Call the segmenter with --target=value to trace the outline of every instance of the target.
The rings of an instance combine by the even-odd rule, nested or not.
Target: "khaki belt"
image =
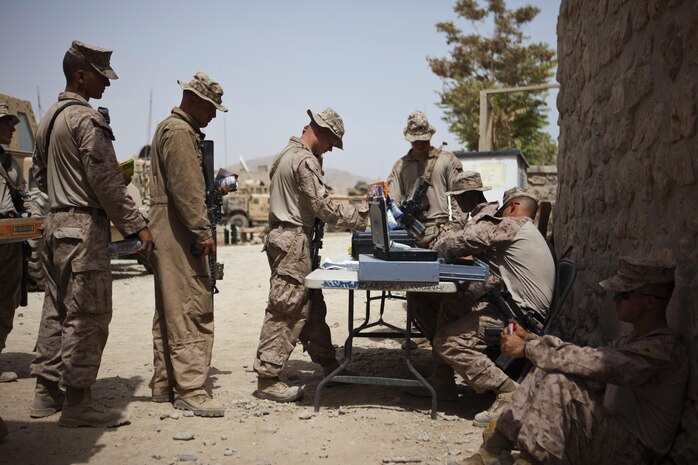
[[[80,213],[88,214],[99,213],[104,213],[103,209],[88,207],[59,207],[57,208],[52,208],[51,211],[53,213],[61,212]]]

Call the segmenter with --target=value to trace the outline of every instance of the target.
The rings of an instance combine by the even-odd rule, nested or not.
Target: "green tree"
[[[459,17],[470,23],[475,31],[491,29],[491,35],[481,33],[465,34],[452,22],[437,22],[437,30],[445,34],[448,45],[452,47],[449,58],[427,58],[432,71],[443,80],[440,106],[446,110],[444,119],[449,125],[450,129],[469,150],[477,150],[479,135],[479,90],[484,89],[536,85],[550,82],[556,65],[556,52],[544,43],[528,43],[529,37],[523,34],[522,27],[533,20],[540,11],[537,7],[528,5],[514,10],[508,10],[504,0],[486,0],[486,6],[480,7],[478,0],[457,0],[454,10]],[[555,162],[557,147],[551,136],[542,130],[547,125],[546,100],[547,92],[518,92],[489,95],[493,111],[493,149],[519,148],[533,164],[547,164]]]

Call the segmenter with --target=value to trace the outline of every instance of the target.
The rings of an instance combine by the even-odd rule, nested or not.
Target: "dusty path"
[[[95,396],[111,406],[127,409],[131,416],[131,424],[112,430],[58,428],[56,416],[34,421],[27,416],[35,382],[28,373],[40,317],[43,294],[31,293],[29,307],[19,308],[6,350],[0,355],[0,369],[16,371],[20,380],[0,385],[0,413],[12,432],[0,444],[0,464],[62,465],[67,464],[167,464],[189,459],[198,464],[256,464],[281,465],[314,464],[382,464],[384,460],[404,457],[421,460],[420,464],[445,464],[448,456],[473,451],[481,441],[480,430],[471,426],[472,416],[492,400],[466,393],[455,403],[440,403],[438,420],[429,419],[430,400],[411,397],[395,387],[348,385],[325,390],[321,411],[314,414],[312,406],[314,389],[321,377],[320,369],[297,347],[284,373],[289,382],[306,384],[306,397],[298,403],[283,405],[255,399],[251,394],[257,382],[251,368],[266,301],[269,272],[260,244],[220,248],[226,275],[216,300],[216,336],[209,388],[226,405],[226,417],[210,419],[186,417],[170,405],[150,403],[151,345],[150,328],[154,305],[152,276],[144,273],[139,265],[126,261],[114,263],[114,317],[98,381],[94,387]],[[380,374],[386,376],[407,376],[399,341],[359,339],[351,369],[361,374]],[[346,291],[325,292],[334,342],[341,347],[346,336]],[[322,256],[336,257],[346,253],[350,240],[348,233],[327,234]],[[404,309],[399,301],[388,302],[386,319],[394,323],[404,324]],[[426,369],[430,357],[428,349],[420,349],[415,356],[417,368]],[[356,295],[357,325],[361,320],[365,295]],[[194,439],[187,441],[173,440],[174,433],[193,432]]]

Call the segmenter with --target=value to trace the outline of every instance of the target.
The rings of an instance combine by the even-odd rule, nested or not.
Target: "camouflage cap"
[[[110,65],[110,60],[112,52],[113,51],[86,44],[76,40],[72,42],[72,44],[68,52],[90,64],[94,69],[107,78],[113,80],[118,79],[118,77]]]
[[[489,186],[483,186],[481,176],[479,172],[471,171],[462,171],[458,176],[454,183],[454,190],[446,193],[449,195],[458,195],[468,191],[487,191],[492,188]]]
[[[538,202],[539,198],[534,194],[526,189],[523,189],[519,187],[515,187],[508,190],[504,192],[503,199],[502,208],[512,201],[514,199],[520,197],[528,197]]]
[[[329,129],[336,137],[335,143],[333,145],[338,148],[343,149],[343,143],[342,138],[345,133],[344,125],[342,119],[333,109],[328,107],[323,111],[317,114],[308,108],[307,112],[313,122],[322,127]]]
[[[187,90],[193,92],[199,97],[211,103],[219,110],[226,113],[228,110],[222,103],[223,90],[219,83],[215,82],[204,72],[198,71],[194,76],[191,81],[187,83],[179,80],[177,82],[183,90]]]
[[[618,257],[616,274],[607,279],[600,282],[599,285],[606,290],[614,292],[624,292],[638,289],[645,285],[650,284],[669,283],[674,282],[675,264],[666,260],[642,257],[624,256]]]
[[[407,124],[403,132],[406,140],[410,142],[419,141],[429,141],[437,130],[429,123],[427,118],[423,112],[419,111],[415,111],[408,115]]]
[[[19,123],[19,118],[14,114],[10,112],[9,107],[6,103],[0,103],[0,118],[10,118],[13,122],[15,125]]]

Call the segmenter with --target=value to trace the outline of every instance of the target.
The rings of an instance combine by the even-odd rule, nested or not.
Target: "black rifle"
[[[325,222],[316,217],[313,228],[313,235],[312,240],[310,245],[311,261],[311,270],[319,269],[320,263],[320,257],[319,252],[323,245],[322,241],[324,234],[324,230]]]
[[[201,140],[200,145],[203,157],[203,172],[206,188],[206,204],[207,212],[214,244],[217,245],[217,240],[216,227],[221,218],[222,197],[215,185],[214,168],[214,143],[210,140]],[[217,262],[217,252],[209,254],[208,259],[211,283],[211,293],[216,295],[219,291],[216,286],[216,281],[223,278],[223,271],[224,265]]]
[[[411,198],[403,203],[400,207],[400,210],[404,213],[400,221],[417,239],[422,237],[426,229],[423,223],[418,218],[422,212],[428,210],[430,204],[422,205],[422,200],[426,194],[426,190],[433,185],[431,183],[422,177]]]
[[[486,294],[486,298],[495,305],[505,318],[507,320],[515,320],[519,324],[527,331],[535,334],[542,335],[544,323],[538,314],[530,310],[520,308],[513,299],[508,290],[498,287],[493,289]]]

